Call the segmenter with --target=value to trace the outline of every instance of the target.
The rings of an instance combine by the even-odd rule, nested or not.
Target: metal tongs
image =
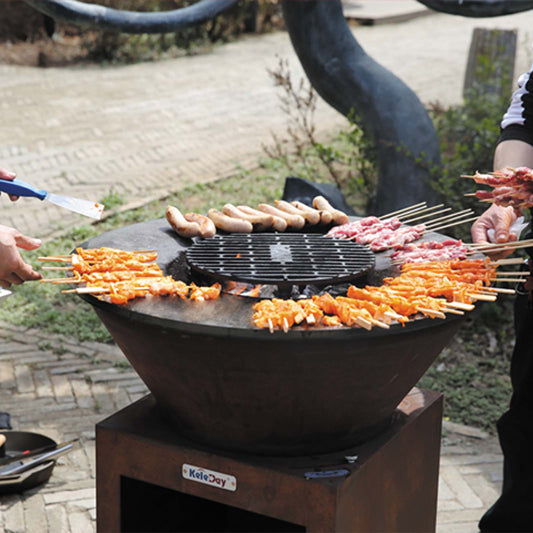
[[[73,440],[51,447],[46,447],[40,448],[28,453],[16,456],[0,462],[0,483],[7,481],[11,481],[15,479],[25,472],[36,467],[36,466],[54,459],[59,456],[70,451],[77,441]]]

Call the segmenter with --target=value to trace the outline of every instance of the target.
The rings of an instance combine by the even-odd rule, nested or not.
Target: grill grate
[[[253,233],[241,234],[217,235],[213,238],[196,241],[186,252],[187,260],[192,269],[220,280],[232,280],[258,284],[271,284],[281,286],[339,283],[352,280],[366,273],[374,267],[375,261],[373,253],[365,247],[352,241],[337,240],[317,234],[279,233]]]

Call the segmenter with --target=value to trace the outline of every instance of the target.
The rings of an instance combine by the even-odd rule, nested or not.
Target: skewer
[[[493,287],[486,287],[485,289],[486,291],[499,293],[506,294],[514,294],[517,292],[513,289],[509,289]]]
[[[448,307],[444,307],[442,308],[443,312],[453,314],[459,315],[463,315],[465,314],[464,311],[459,310]]]
[[[446,316],[443,312],[436,310],[419,307],[417,309],[418,311],[428,315],[433,316],[437,318],[442,318],[442,319],[446,318]]]
[[[439,226],[439,225],[431,227],[426,227],[426,231],[430,231],[434,232],[439,231],[446,228],[460,224],[477,220],[478,216],[477,216],[475,217],[474,217],[462,220],[458,220],[452,223],[444,225],[445,226]]]
[[[490,281],[499,282],[511,282],[522,283],[526,281],[524,278],[491,278]]]
[[[478,195],[474,192],[472,193],[465,193],[464,196],[467,197],[475,197]]]
[[[503,259],[489,262],[489,266],[497,267],[499,266],[508,265],[512,265],[525,264],[526,262],[527,261],[523,258],[506,258],[508,259]]]
[[[484,249],[482,248],[505,247],[513,247],[519,245],[525,245],[523,244],[533,245],[533,239],[525,239],[527,240],[515,241],[510,241],[502,243],[473,243],[469,245],[474,247]]]
[[[453,302],[447,302],[447,305],[461,310],[467,311],[471,311],[475,309],[475,307],[473,304],[469,304],[462,302],[457,302],[451,301]]]
[[[387,323],[379,321],[380,320],[374,319],[372,319],[370,320],[371,324],[372,324],[382,328],[383,329],[390,329],[390,327]]]
[[[408,207],[380,216],[379,218],[383,219],[398,215],[398,214],[403,213],[407,211],[410,211],[417,208],[417,207],[426,206],[427,204],[426,202],[422,202],[409,207]]]
[[[70,271],[74,270],[74,267],[70,267],[50,266],[44,266],[40,269],[42,270],[46,270],[63,271]]]
[[[38,260],[44,262],[70,262],[72,256],[45,256],[41,257],[38,257]]]
[[[406,217],[409,217],[413,215],[418,215],[425,212],[434,211],[439,208],[444,207],[444,204],[438,204],[438,205],[427,207],[424,206],[405,213],[396,217],[402,219]]]
[[[446,220],[449,221],[453,220],[456,218],[458,219],[474,213],[470,208],[465,210],[441,217],[437,218],[426,223],[426,226],[431,225],[437,222]],[[415,221],[426,217],[421,217],[405,222],[410,224]],[[446,211],[450,210],[452,208],[448,208]],[[436,214],[438,213],[433,213]]]
[[[61,291],[63,293],[67,293],[88,294],[100,294],[109,293],[110,289],[109,288],[101,287],[81,287],[83,288],[69,289]]]
[[[401,221],[405,224],[411,224],[416,221],[419,220],[433,216],[439,214],[450,211],[452,208],[449,207],[435,212],[425,214],[425,215],[415,217],[414,219],[403,220]]]
[[[481,293],[471,293],[467,295],[469,296],[469,297],[476,300],[487,301],[493,302],[497,300],[497,296],[495,295],[485,295]]]
[[[484,252],[493,253],[503,252],[511,250],[516,250],[522,248],[527,248],[532,247],[531,243],[516,245],[512,247],[508,246],[502,246],[496,245],[492,247],[478,248],[470,252],[467,252],[467,255],[472,255],[476,253]]]
[[[372,326],[371,322],[362,317],[357,316],[355,319],[355,322],[362,327],[368,330],[372,330]]]

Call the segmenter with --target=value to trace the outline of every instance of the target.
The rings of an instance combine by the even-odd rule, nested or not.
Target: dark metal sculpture
[[[433,10],[445,13],[467,17],[488,17],[501,16],[526,11],[533,9],[533,0],[417,0],[421,3]]]
[[[372,136],[378,152],[378,184],[374,212],[388,212],[422,200],[430,202],[437,201],[436,194],[431,186],[432,168],[440,166],[440,150],[435,130],[426,110],[414,92],[393,74],[367,55],[354,37],[344,18],[341,0],[282,0],[283,14],[293,46],[312,85],[325,101],[347,117],[352,113],[359,118],[361,127]],[[160,33],[173,31],[209,20],[236,3],[238,0],[200,0],[197,4],[172,11],[143,13],[117,10],[73,0],[23,0],[28,4],[49,16],[83,26],[129,33]],[[533,0],[418,0],[433,10],[462,16],[479,17],[504,15],[533,9]]]

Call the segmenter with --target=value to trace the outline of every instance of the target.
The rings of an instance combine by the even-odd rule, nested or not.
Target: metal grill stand
[[[298,457],[263,457],[222,453],[184,440],[158,416],[153,398],[148,396],[99,423],[96,428],[97,527],[100,533],[112,531],[211,531],[231,531],[386,532],[428,533],[435,530],[443,395],[414,388],[404,399],[397,410],[395,423],[374,439],[351,449],[325,455]]]

